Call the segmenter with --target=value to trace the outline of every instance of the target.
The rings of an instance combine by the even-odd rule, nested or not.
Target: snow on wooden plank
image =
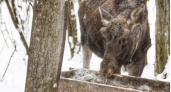
[[[148,79],[136,77],[130,76],[124,76],[123,74],[123,77],[115,77],[112,79],[108,79],[100,77],[97,71],[90,70],[84,69],[76,69],[78,70],[74,70],[62,72],[61,77],[61,79],[59,83],[59,90],[69,90],[73,92],[73,91],[78,92],[113,92],[114,90],[116,91],[123,92],[121,91],[128,92],[145,91],[152,92],[150,91],[161,92],[169,92],[170,90],[170,83],[168,82],[161,81]]]

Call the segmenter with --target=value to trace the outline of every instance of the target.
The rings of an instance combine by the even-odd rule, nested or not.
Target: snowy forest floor
[[[7,24],[0,24],[0,32],[1,30],[0,36],[0,92],[23,92],[25,87],[25,81],[26,77],[27,67],[28,56],[27,56],[23,45],[20,39],[19,35],[12,22],[6,5],[5,2],[2,2],[0,11],[4,13],[0,15],[1,22],[2,21],[6,23]],[[149,13],[148,20],[149,18],[150,29],[152,44],[151,48],[149,49],[147,58],[148,62],[148,63],[145,67],[143,73],[141,77],[144,78],[154,79],[156,80],[169,81],[170,83],[170,57],[165,67],[165,69],[163,73],[156,75],[155,72],[155,25],[156,15],[155,0],[150,0],[147,4]],[[82,55],[81,50],[78,54],[77,52],[80,46],[76,46],[74,56],[71,60],[70,49],[68,42],[68,37],[66,40],[64,56],[62,68],[62,71],[67,71],[71,67],[76,69],[81,68],[82,68]],[[100,63],[102,59],[93,54],[91,61],[90,69],[93,70],[97,70],[97,72],[100,68]],[[7,66],[11,56],[14,50],[14,40],[16,41],[16,45],[17,47],[13,57],[12,58],[8,69],[5,76],[3,77],[3,75]],[[30,43],[31,23],[33,22],[28,22],[29,27],[27,28],[29,31],[25,36],[28,43]],[[78,2],[74,2],[74,7],[75,11],[73,12],[77,15],[76,16],[78,20],[78,16],[77,12],[79,7]],[[123,67],[121,72],[123,75],[127,75],[127,72],[126,72]],[[78,30],[78,39],[80,39],[79,25],[77,26]],[[167,72],[167,76],[164,80],[164,76]],[[29,14],[31,14],[30,21],[32,17],[32,12]],[[4,39],[4,37],[6,39],[6,43]],[[70,41],[73,38],[69,38]],[[79,23],[77,20],[77,24]]]

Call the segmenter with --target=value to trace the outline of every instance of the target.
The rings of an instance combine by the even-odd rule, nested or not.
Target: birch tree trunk
[[[61,67],[59,63],[61,55],[60,53],[62,48],[61,44],[62,44],[63,37],[64,21],[64,5],[65,0],[34,0],[35,2],[33,9],[33,17],[31,37],[28,60],[27,75],[26,81],[25,92],[56,92],[56,88],[57,82],[56,84],[58,74],[60,71],[57,67]]]
[[[163,71],[165,68],[165,64],[166,64],[168,59],[168,55],[170,55],[170,0],[157,0],[155,1],[156,3],[156,71],[158,74],[163,72]]]

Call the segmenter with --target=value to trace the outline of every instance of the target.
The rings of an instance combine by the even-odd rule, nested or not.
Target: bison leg
[[[90,69],[90,62],[92,54],[92,51],[86,46],[82,46],[83,54],[83,68]]]
[[[141,75],[143,71],[145,64],[146,57],[147,56],[141,58],[141,59],[134,61],[132,61],[134,62],[128,65],[127,66],[128,73],[130,76],[134,76],[141,77]]]

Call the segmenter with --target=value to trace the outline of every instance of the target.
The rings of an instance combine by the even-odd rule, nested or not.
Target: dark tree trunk
[[[58,89],[56,89],[57,81],[57,75],[60,71],[58,67],[62,67],[59,65],[61,64],[60,60],[61,54],[62,45],[64,34],[63,36],[64,22],[64,0],[35,0],[35,3],[33,9],[33,20],[30,46],[29,51],[28,61],[27,74],[25,90],[25,92],[54,92]]]
[[[78,0],[79,4],[80,5],[83,0]]]
[[[156,72],[158,73],[162,73],[165,68],[165,63],[166,65],[168,58],[169,53],[170,55],[170,0],[156,0]]]
[[[144,0],[145,4],[148,2],[146,1],[150,1],[148,0]]]

